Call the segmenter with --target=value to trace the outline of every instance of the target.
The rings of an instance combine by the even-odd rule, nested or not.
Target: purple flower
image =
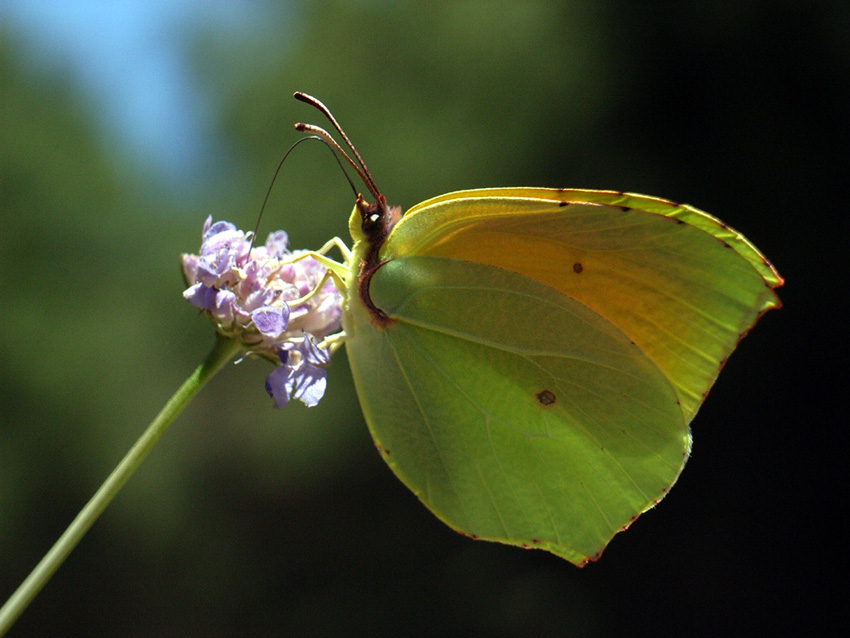
[[[202,230],[202,245],[197,255],[182,254],[182,266],[187,287],[183,294],[189,303],[205,312],[223,336],[241,341],[248,352],[281,363],[267,378],[266,386],[277,407],[282,407],[293,397],[309,406],[316,405],[327,387],[325,370],[330,354],[319,342],[339,329],[341,314],[341,295],[327,275],[326,268],[306,251],[289,251],[287,234],[282,230],[271,233],[263,246],[252,247],[252,235],[239,230],[233,224],[208,217]]]
[[[281,365],[273,370],[266,378],[266,390],[274,400],[274,408],[284,408],[291,398],[300,400],[308,407],[316,406],[324,394],[327,383],[327,372],[322,366],[327,364],[330,356],[327,350],[319,347],[311,337],[305,335],[301,344],[293,343],[287,344],[278,351]]]

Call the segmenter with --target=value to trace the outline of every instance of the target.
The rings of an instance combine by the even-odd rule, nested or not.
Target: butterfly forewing
[[[382,260],[411,255],[439,256],[500,267],[559,290],[618,326],[661,369],[676,389],[685,418],[690,422],[730,353],[743,335],[764,311],[779,304],[773,289],[782,281],[764,257],[743,237],[710,216],[695,209],[645,197],[600,191],[566,191],[535,189],[496,189],[457,193],[430,200],[411,209],[394,230],[382,250]]]

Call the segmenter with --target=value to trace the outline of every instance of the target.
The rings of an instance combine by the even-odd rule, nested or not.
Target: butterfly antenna
[[[341,148],[337,147],[354,167],[358,174],[364,182],[371,194],[378,200],[382,199],[381,193],[377,187],[365,163],[357,150],[333,116],[329,109],[320,100],[301,92],[295,92],[294,97],[298,100],[308,104],[320,111],[330,121],[334,128],[340,135],[357,160],[362,171],[354,165],[354,163]],[[314,133],[320,135],[318,127],[311,127],[308,125],[296,125],[297,130],[309,131]],[[304,129],[300,129],[299,126],[304,126]]]
[[[312,134],[312,137],[318,137],[329,146],[336,151],[335,154],[341,155],[353,168],[364,183],[369,187],[372,193],[371,188],[366,176],[358,165],[350,157],[345,151],[332,137],[329,133],[320,127],[299,122],[295,124],[295,129],[300,132]]]
[[[284,163],[291,152],[302,143],[308,140],[318,140],[327,146],[333,155],[356,197],[358,193],[357,189],[345,169],[336,150],[341,150],[333,140],[326,139],[327,133],[323,136],[319,135],[310,135],[302,138],[295,142],[287,151],[277,166],[269,187],[262,204],[253,233],[249,247],[249,251],[253,248],[253,244],[257,234],[262,216],[266,206],[275,182]]]

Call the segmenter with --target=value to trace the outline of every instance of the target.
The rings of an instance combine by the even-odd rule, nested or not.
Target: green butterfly
[[[314,98],[297,93],[296,97],[322,110],[358,158],[355,164],[322,128],[300,124],[295,127],[326,139],[353,165],[376,201],[370,204],[359,196],[349,224],[354,245],[338,275],[344,296],[342,320],[348,356],[361,406],[377,448],[391,469],[435,515],[456,531],[474,538],[547,550],[580,566],[597,559],[611,538],[664,497],[679,476],[692,447],[689,425],[734,347],[765,311],[781,306],[774,290],[784,282],[768,260],[740,234],[705,212],[657,198],[607,191],[524,188],[486,189],[451,193],[417,204],[402,217],[388,207],[361,158],[326,108]]]

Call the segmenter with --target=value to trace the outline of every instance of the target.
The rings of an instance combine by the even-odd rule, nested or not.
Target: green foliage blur
[[[816,194],[830,191],[828,161],[814,143],[829,122],[847,121],[834,78],[848,71],[847,10],[839,3],[752,2],[602,3],[543,1],[514,3],[340,1],[256,4],[269,27],[243,41],[224,30],[197,35],[192,44],[197,75],[218,100],[214,137],[227,153],[201,184],[171,186],[98,131],[90,98],[64,74],[27,66],[15,34],[0,25],[0,599],[12,593],[214,341],[211,325],[183,300],[178,255],[197,250],[206,215],[251,229],[277,163],[298,134],[291,127],[296,120],[327,125],[317,113],[290,98],[295,89],[317,96],[333,109],[390,202],[404,207],[452,190],[493,186],[612,188],[683,200],[718,216],[748,235],[792,283],[781,293],[787,308],[766,318],[733,358],[694,424],[695,453],[676,488],[661,506],[614,540],[600,562],[580,570],[552,556],[472,541],[452,533],[424,509],[378,459],[360,413],[343,352],[333,359],[327,396],[318,407],[274,411],[262,385],[269,365],[251,359],[223,371],[186,411],[22,618],[9,636],[287,635],[609,635],[636,628],[675,635],[767,626],[792,613],[783,601],[815,584],[802,558],[800,532],[779,525],[800,483],[787,469],[813,444],[789,424],[818,414],[793,399],[799,388],[784,371],[807,357],[789,335],[807,266],[801,256],[815,253],[815,238],[790,229]],[[352,194],[327,150],[316,144],[299,147],[275,183],[259,235],[283,227],[296,248],[316,248],[333,235],[346,238]]]

